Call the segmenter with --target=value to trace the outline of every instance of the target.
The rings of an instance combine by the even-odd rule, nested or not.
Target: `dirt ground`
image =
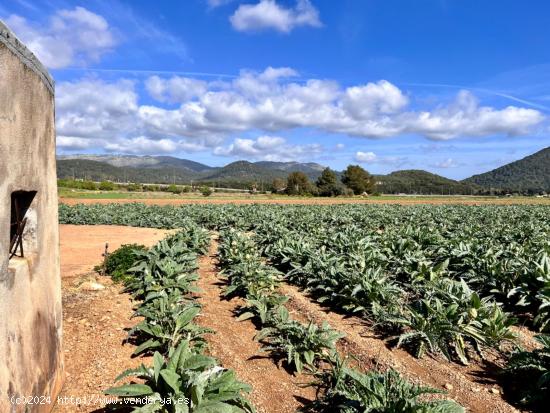
[[[122,292],[120,285],[115,285],[106,277],[101,277],[93,272],[93,267],[101,262],[105,244],[109,242],[110,252],[125,243],[140,243],[146,245],[152,245],[165,236],[169,231],[153,229],[110,226],[86,226],[60,225],[61,263],[63,306],[63,341],[65,361],[66,379],[54,413],[69,412],[93,412],[105,405],[102,394],[104,390],[113,385],[115,378],[125,369],[138,367],[145,359],[132,359],[133,346],[122,344],[127,334],[126,329],[134,325],[136,321],[131,319],[133,303],[130,296]],[[89,286],[91,282],[99,284]],[[104,287],[99,290],[90,289]]]
[[[198,204],[273,204],[290,205],[294,204],[315,205],[354,204],[396,204],[409,205],[424,204],[443,205],[447,204],[468,205],[498,205],[521,204],[537,204],[550,205],[550,198],[536,198],[532,197],[516,198],[482,198],[460,197],[423,198],[417,197],[404,197],[397,199],[379,199],[375,197],[367,198],[294,198],[255,199],[252,195],[248,198],[224,199],[217,198],[183,199],[101,199],[69,198],[60,198],[58,203],[63,203],[68,205],[83,204],[135,203],[142,203],[150,205],[175,205]]]
[[[267,353],[262,353],[260,344],[253,338],[258,332],[251,321],[240,322],[236,320],[235,311],[242,302],[238,297],[229,301],[222,298],[223,283],[217,275],[217,261],[216,254],[218,243],[214,240],[211,245],[208,255],[200,258],[199,285],[202,291],[200,295],[200,301],[203,307],[202,313],[198,320],[201,325],[213,329],[216,333],[208,336],[208,340],[211,354],[220,360],[224,367],[234,369],[239,379],[253,386],[250,399],[259,413],[288,413],[295,412],[301,405],[301,401],[315,399],[315,392],[313,388],[299,386],[311,381],[311,377],[303,375],[296,377],[286,372],[283,367],[278,367],[273,360],[269,358]]]

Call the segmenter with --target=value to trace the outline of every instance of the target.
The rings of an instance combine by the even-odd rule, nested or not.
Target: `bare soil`
[[[264,198],[257,199],[252,196],[248,198],[202,198],[198,199],[194,198],[169,199],[161,198],[155,199],[151,198],[137,199],[98,199],[76,198],[60,198],[58,202],[69,205],[84,204],[136,203],[141,203],[149,205],[176,205],[199,204],[271,204],[290,205],[294,204],[313,205],[358,204],[388,204],[411,205],[423,204],[440,205],[450,204],[457,205],[498,205],[521,204],[539,204],[550,205],[550,200],[546,198],[481,198],[459,197],[424,198],[416,197],[405,197],[397,199],[380,199],[375,197],[367,198],[281,198],[266,199]]]
[[[101,262],[105,242],[109,242],[111,252],[122,244],[138,242],[148,246],[154,244],[169,232],[155,229],[106,226],[84,226],[60,225],[61,261],[63,307],[63,339],[66,379],[53,413],[70,412],[92,412],[105,406],[103,391],[114,384],[114,379],[124,370],[137,367],[143,362],[147,364],[148,360],[141,358],[131,358],[134,346],[122,343],[127,335],[126,330],[138,321],[130,319],[134,303],[129,295],[122,292],[122,286],[112,283],[109,277],[101,277],[93,272],[93,267]],[[86,290],[86,283],[91,281],[106,287],[96,291]]]
[[[223,282],[218,276],[216,252],[218,247],[217,241],[213,240],[208,255],[200,258],[199,285],[201,289],[200,298],[203,310],[198,320],[199,324],[212,329],[216,332],[208,336],[209,348],[212,355],[219,359],[224,367],[234,369],[239,379],[253,386],[250,399],[260,413],[286,413],[295,412],[304,400],[314,400],[316,391],[311,387],[304,388],[300,386],[311,381],[311,377],[303,375],[295,376],[288,373],[283,367],[279,366],[265,353],[261,353],[261,345],[253,339],[257,332],[253,323],[249,320],[240,322],[236,320],[235,311],[242,303],[241,299],[235,298],[229,301],[222,298]]]

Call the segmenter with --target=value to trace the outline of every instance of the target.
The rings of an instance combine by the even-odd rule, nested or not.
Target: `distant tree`
[[[302,172],[293,172],[287,177],[286,192],[289,195],[300,195],[311,194],[312,190],[311,186],[312,186],[307,176]]]
[[[99,190],[106,191],[111,191],[115,189],[115,185],[113,182],[107,181],[102,181],[99,186]]]
[[[342,175],[342,182],[356,194],[369,193],[373,193],[375,186],[374,178],[364,169],[358,165],[349,165]]]
[[[200,190],[201,194],[206,197],[210,196],[213,192],[213,191],[210,187],[206,186],[204,186],[200,188]]]
[[[87,180],[85,180],[81,182],[81,187],[82,189],[91,190],[97,190],[98,188],[97,184],[95,182]]]
[[[144,191],[149,192],[159,192],[160,190],[160,186],[158,185],[144,185],[143,188]]]
[[[279,192],[283,191],[286,187],[286,181],[280,178],[275,178],[272,183],[273,191],[275,192]]]
[[[132,192],[138,192],[142,191],[142,185],[140,184],[135,183],[131,183],[126,186],[127,191]]]
[[[174,184],[172,184],[167,187],[167,192],[170,192],[174,194],[179,194],[182,192],[182,188]]]
[[[327,167],[323,171],[321,175],[316,182],[316,185],[320,196],[336,196],[342,194],[342,186],[338,182],[337,177],[334,171]]]

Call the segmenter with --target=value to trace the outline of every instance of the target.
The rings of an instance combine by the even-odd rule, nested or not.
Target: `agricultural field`
[[[514,205],[521,204],[550,205],[550,197],[517,196],[513,197],[454,195],[447,196],[429,195],[396,195],[333,197],[292,196],[276,194],[262,194],[215,192],[206,197],[198,193],[173,194],[165,192],[129,192],[93,191],[59,188],[59,202],[68,205],[84,204],[135,203],[142,203],[152,205],[218,204],[294,204],[317,205],[350,204],[427,204],[446,205],[450,204],[467,205]]]
[[[133,411],[250,412],[289,412],[299,410],[313,412],[488,412],[543,411],[550,396],[550,207],[545,205],[258,205],[148,205],[136,203],[59,205],[60,224],[87,225],[116,225],[178,230],[152,247],[129,251],[131,258],[116,275],[134,299],[137,322],[128,332],[128,343],[137,359],[143,358],[143,366],[125,373],[105,392],[120,399],[147,398],[151,405]],[[162,405],[167,401],[188,400],[178,407]]]

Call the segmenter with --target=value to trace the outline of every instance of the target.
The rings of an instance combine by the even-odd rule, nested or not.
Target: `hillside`
[[[444,195],[453,194],[471,194],[476,193],[479,188],[474,185],[453,180],[422,170],[404,170],[391,173],[387,175],[376,175],[379,191],[385,193],[390,193],[394,194],[401,193],[434,194],[440,194]]]
[[[80,155],[74,159],[61,156],[57,163],[58,178],[65,179],[75,178],[97,181],[108,180],[118,182],[129,182],[175,184],[206,183],[219,187],[247,188],[254,183],[267,189],[275,178],[286,179],[289,173],[299,171],[306,173],[311,181],[315,181],[324,167],[315,163],[279,162],[259,162],[237,161],[222,167],[212,167],[192,161],[170,157],[153,157],[85,155]],[[451,194],[468,194],[477,192],[475,187],[420,170],[396,171],[388,175],[376,175],[379,191],[386,193]]]
[[[284,162],[262,161],[253,163],[256,165],[268,169],[282,171],[286,172],[287,174],[293,172],[302,172],[308,175],[318,175],[324,170],[325,166],[315,163],[311,162],[307,163],[291,162]]]
[[[58,159],[63,160],[86,160],[99,162],[103,162],[116,167],[143,168],[157,169],[174,168],[181,169],[193,172],[205,172],[215,168],[194,161],[168,156],[147,156],[125,155],[84,155],[69,155],[59,156]]]
[[[550,146],[524,158],[479,175],[475,175],[462,182],[475,184],[487,189],[501,189],[507,191],[513,191],[529,193],[534,193],[543,191],[550,192]]]
[[[201,175],[188,169],[168,168],[164,167],[158,169],[142,167],[118,167],[105,162],[83,159],[59,159],[57,162],[57,176],[61,179],[69,179],[73,178],[100,181],[108,180],[116,182],[166,183],[188,183],[191,179],[196,179]]]
[[[294,162],[285,163],[271,162],[265,163],[261,162],[253,163],[246,161],[239,161],[231,163],[223,167],[212,167],[195,162],[171,157],[152,157],[85,155],[79,155],[75,157],[59,157],[57,164],[58,178],[65,179],[75,178],[99,181],[108,180],[120,182],[163,183],[189,184],[191,181],[208,183],[223,187],[248,188],[253,182],[267,187],[275,178],[286,178],[290,172],[298,170],[304,172],[313,180],[317,179],[324,167],[317,164],[302,164]]]

